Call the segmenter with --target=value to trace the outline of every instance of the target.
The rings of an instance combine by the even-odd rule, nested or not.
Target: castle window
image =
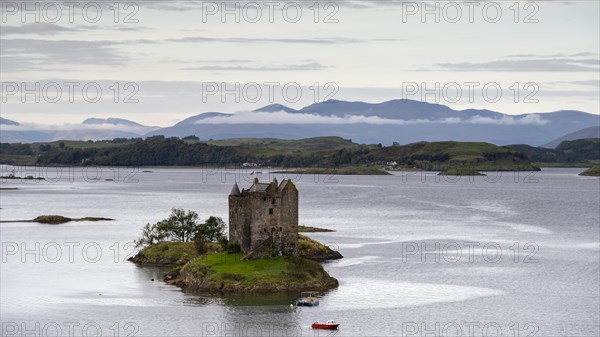
[[[282,227],[279,227],[279,231],[281,232],[282,231]]]
[[[272,204],[275,204],[275,199],[272,199]]]
[[[263,201],[266,201],[266,197],[263,197]]]
[[[269,214],[273,214],[273,208],[270,208],[269,210]]]

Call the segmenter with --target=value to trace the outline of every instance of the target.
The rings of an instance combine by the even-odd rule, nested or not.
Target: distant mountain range
[[[272,104],[259,109],[235,113],[207,112],[192,116],[172,126],[163,128],[145,126],[128,120],[114,118],[102,119],[91,118],[84,121],[81,125],[70,125],[69,130],[43,130],[39,129],[19,130],[25,126],[3,118],[1,142],[33,142],[63,139],[78,140],[141,137],[159,135],[180,137],[195,135],[201,139],[260,138],[298,139],[322,136],[338,136],[361,143],[403,144],[421,141],[484,141],[499,145],[520,144],[552,146],[559,138],[575,132],[582,132],[583,138],[589,138],[586,130],[600,127],[600,116],[579,111],[565,110],[552,112],[509,115],[489,110],[456,110],[444,105],[408,100],[393,100],[380,103],[353,102],[336,100],[329,100],[307,106],[298,110],[279,104]]]
[[[542,146],[546,148],[556,148],[561,142],[566,141],[570,141],[579,139],[600,138],[600,125],[591,127],[576,131],[563,136],[556,139]]]
[[[11,125],[16,126],[20,125],[19,123],[11,120],[0,117],[0,125]]]
[[[119,125],[133,127],[148,127],[143,125],[129,120],[117,118],[109,118],[105,119],[97,118],[88,118],[82,122],[82,124],[93,125],[113,125],[117,126]]]
[[[0,136],[0,142],[11,143],[17,143],[48,142],[56,140],[102,140],[118,138],[131,138],[142,137],[150,132],[161,128],[158,127],[146,126],[126,119],[112,118],[103,119],[99,118],[89,118],[85,120],[80,124],[72,124],[63,126],[31,124],[32,125],[23,124],[1,117],[0,122],[1,131]]]

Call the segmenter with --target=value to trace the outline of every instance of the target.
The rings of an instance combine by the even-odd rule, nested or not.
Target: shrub
[[[227,245],[226,249],[225,249],[227,253],[239,253],[241,252],[241,248],[240,244],[236,241],[232,242],[229,242]]]
[[[223,250],[227,250],[227,248],[229,243],[228,239],[224,236],[222,236],[222,237],[218,239],[218,243],[219,243]]]
[[[194,244],[196,251],[200,254],[204,254],[206,253],[208,248],[207,245],[206,239],[201,235],[196,235],[196,236],[194,239]]]

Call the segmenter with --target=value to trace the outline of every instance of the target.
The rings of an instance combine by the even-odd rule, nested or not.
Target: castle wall
[[[254,253],[252,258],[257,258],[282,254],[295,255],[297,251],[298,227],[298,191],[292,183],[287,183],[281,191],[274,182],[264,191],[253,191],[243,190],[239,196],[229,196],[230,216],[230,230],[229,237],[230,241],[238,241],[244,253],[248,253],[260,247],[259,251]]]
[[[245,222],[245,206],[244,199],[240,196],[229,196],[229,241],[233,242],[237,242],[241,244],[242,238],[243,226]]]
[[[298,232],[298,190],[294,187],[287,185],[281,192],[281,210],[279,218],[279,222],[283,230],[283,245],[282,249],[284,253],[294,255],[297,253]]]

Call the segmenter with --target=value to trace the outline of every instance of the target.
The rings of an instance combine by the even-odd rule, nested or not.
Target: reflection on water
[[[295,303],[298,298],[300,298],[300,293],[268,294],[216,294],[187,294],[191,296],[186,298],[185,303],[189,305],[200,305],[215,304],[240,307],[249,306],[273,306],[278,309],[285,308],[291,304]]]

